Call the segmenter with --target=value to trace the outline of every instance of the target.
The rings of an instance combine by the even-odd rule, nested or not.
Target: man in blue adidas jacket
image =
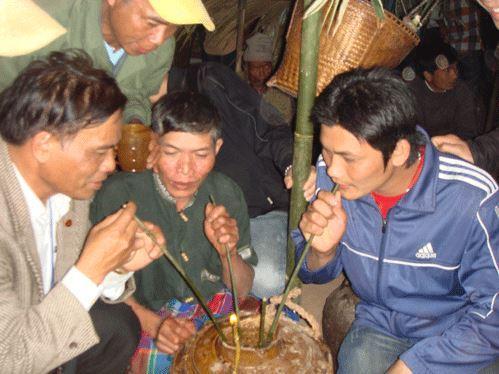
[[[427,136],[416,125],[414,100],[401,80],[385,69],[351,71],[336,77],[318,98],[313,109],[314,120],[321,124],[322,159],[318,166],[318,185],[320,192],[304,214],[300,223],[300,232],[293,232],[298,256],[303,252],[305,238],[316,235],[299,274],[304,282],[326,283],[344,271],[361,300],[356,309],[356,318],[339,351],[339,373],[474,373],[494,363],[499,356],[499,318],[497,310],[499,302],[499,200],[496,183],[486,172],[460,159],[438,152],[431,144]],[[328,191],[337,183],[340,189],[334,194]]]

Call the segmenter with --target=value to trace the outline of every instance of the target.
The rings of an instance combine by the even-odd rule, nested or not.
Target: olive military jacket
[[[101,31],[101,1],[95,0],[38,0],[37,3],[67,29],[67,33],[45,47],[28,55],[12,58],[0,57],[0,91],[8,87],[24,67],[34,60],[45,56],[53,51],[75,48],[84,50],[93,60],[95,66],[104,70],[115,78],[120,88],[127,97],[128,101],[124,114],[124,120],[128,121],[134,118],[140,119],[145,124],[150,124],[151,108],[149,97],[157,93],[163,78],[170,68],[175,48],[175,42],[173,37],[168,39],[162,46],[152,52],[145,55],[133,56],[126,56],[120,60],[116,66],[112,66],[104,45],[104,41]]]

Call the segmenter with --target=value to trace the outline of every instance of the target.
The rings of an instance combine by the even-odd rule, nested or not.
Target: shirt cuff
[[[102,285],[98,286],[84,274],[78,270],[74,265],[67,273],[62,280],[62,284],[69,290],[82,305],[86,311],[89,311],[93,305],[102,293]]]
[[[102,288],[102,296],[107,299],[113,301],[117,300],[123,293],[125,289],[125,284],[131,277],[134,273],[130,272],[123,274],[119,274],[113,271],[108,273],[101,284]]]

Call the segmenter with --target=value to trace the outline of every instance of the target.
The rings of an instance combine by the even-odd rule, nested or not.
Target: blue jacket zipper
[[[376,290],[376,299],[380,305],[381,304],[381,293],[380,289],[382,272],[382,268],[385,249],[386,240],[387,234],[387,229],[388,217],[390,212],[388,212],[386,219],[382,219],[382,229],[381,227],[382,237],[381,246],[378,261],[378,272]]]

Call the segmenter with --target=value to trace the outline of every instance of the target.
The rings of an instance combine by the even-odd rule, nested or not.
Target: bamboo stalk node
[[[295,138],[303,139],[308,140],[313,139],[314,135],[313,134],[309,135],[311,134],[301,134],[297,132],[294,133]]]

